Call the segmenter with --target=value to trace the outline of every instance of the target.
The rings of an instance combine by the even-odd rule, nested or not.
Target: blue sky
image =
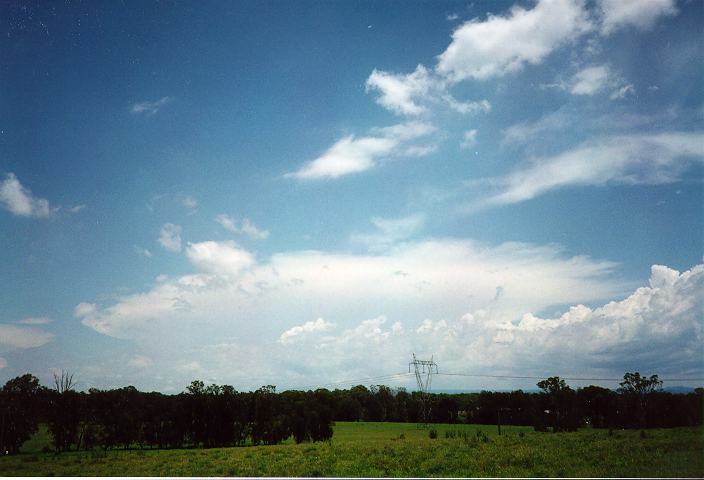
[[[69,4],[6,2],[0,6],[0,265],[0,382],[30,370],[47,383],[56,370],[74,371],[84,387],[134,386],[176,392],[196,378],[247,389],[271,382],[284,389],[403,372],[412,353],[437,359],[445,372],[614,378],[629,370],[675,378],[704,376],[702,266],[704,139],[702,3],[685,1],[544,0],[524,2],[96,2]],[[437,388],[530,388],[535,381],[441,378]],[[388,381],[410,386],[406,377]]]

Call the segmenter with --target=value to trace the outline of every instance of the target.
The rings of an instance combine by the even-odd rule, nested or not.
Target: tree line
[[[574,390],[558,377],[551,377],[538,383],[541,393],[521,391],[450,394],[430,394],[429,418],[423,418],[422,395],[382,385],[368,387],[360,385],[345,390],[285,391],[278,394],[274,386],[264,386],[253,392],[239,392],[229,385],[207,385],[196,379],[181,394],[169,395],[157,392],[141,392],[132,386],[108,390],[90,389],[86,392],[76,391],[72,376],[63,373],[55,378],[54,389],[41,386],[37,378],[28,374],[9,380],[0,391],[0,446],[5,453],[17,453],[22,444],[44,423],[51,434],[55,452],[74,449],[149,448],[206,448],[279,443],[291,437],[298,443],[330,440],[334,421],[411,422],[533,425],[537,431],[571,431],[587,424],[597,428],[645,428],[701,425],[704,408],[704,388],[684,395],[664,392],[657,376],[643,377],[638,373],[627,373],[616,391],[594,385]]]

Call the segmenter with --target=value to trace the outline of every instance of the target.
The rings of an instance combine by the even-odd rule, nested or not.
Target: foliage
[[[39,405],[39,397],[41,389],[38,379],[29,373],[10,380],[6,383],[0,392],[0,452],[17,453],[21,445],[26,441],[37,431],[38,419],[35,413]]]
[[[704,431],[700,428],[652,429],[642,439],[639,430],[621,431],[610,437],[607,430],[584,428],[576,432],[545,435],[533,432],[531,427],[504,426],[500,437],[494,428],[475,425],[435,425],[439,438],[430,441],[427,429],[420,429],[413,423],[393,423],[339,422],[334,427],[335,433],[331,442],[294,444],[293,440],[280,445],[239,448],[145,450],[71,451],[58,456],[35,451],[0,458],[0,472],[7,476],[81,476],[273,476],[391,477],[702,477],[704,473]],[[454,438],[445,438],[448,429],[457,432]]]

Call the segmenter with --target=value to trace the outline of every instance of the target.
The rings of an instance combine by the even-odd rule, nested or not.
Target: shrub
[[[429,434],[429,438],[432,439],[436,439],[438,435],[438,434],[437,430],[433,428],[434,429],[430,429]]]

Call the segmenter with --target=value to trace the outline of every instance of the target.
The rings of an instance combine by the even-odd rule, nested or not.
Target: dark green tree
[[[21,445],[37,431],[38,423],[39,398],[41,389],[38,379],[29,373],[10,380],[6,383],[0,392],[0,448],[3,453],[7,452],[11,454],[18,453]]]

